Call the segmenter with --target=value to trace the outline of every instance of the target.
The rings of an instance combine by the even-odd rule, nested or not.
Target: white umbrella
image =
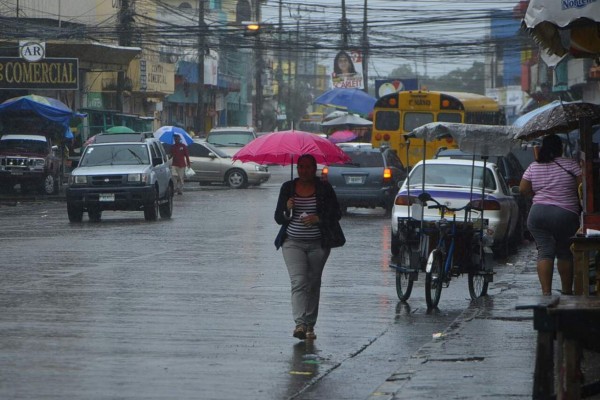
[[[527,9],[523,22],[536,42],[545,50],[541,52],[543,60],[551,67],[557,64],[569,53],[576,57],[596,58],[600,53],[600,36],[598,32],[598,23],[600,23],[600,2],[596,1],[571,2],[563,1],[531,0]]]
[[[352,114],[347,114],[342,116],[341,116],[325,122],[321,123],[322,126],[331,126],[346,125],[367,126],[371,126],[373,122]]]

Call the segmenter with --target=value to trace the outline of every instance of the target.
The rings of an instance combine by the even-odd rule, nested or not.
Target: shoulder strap
[[[566,169],[559,163],[555,160],[553,160],[553,162],[566,172],[573,177],[576,178],[576,176],[573,172]]]

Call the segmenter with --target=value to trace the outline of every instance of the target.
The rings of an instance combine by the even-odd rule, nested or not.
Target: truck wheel
[[[43,193],[47,195],[53,195],[58,193],[58,183],[54,176],[50,174],[47,174],[42,182],[41,188],[42,192]]]
[[[67,209],[69,221],[73,223],[77,223],[82,221],[83,213],[83,209],[71,203],[67,203]]]
[[[159,208],[161,218],[171,218],[173,209],[173,189],[170,185],[167,189],[167,191],[166,198],[167,202],[160,205]]]
[[[156,189],[155,194],[154,201],[151,203],[146,204],[144,207],[144,217],[146,221],[156,221],[158,216],[159,210],[159,199],[158,192]]]

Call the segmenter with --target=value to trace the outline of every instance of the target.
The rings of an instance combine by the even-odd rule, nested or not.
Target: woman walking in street
[[[275,212],[275,221],[282,226],[275,242],[277,248],[281,247],[285,263],[287,267],[291,283],[291,293],[292,313],[295,324],[293,336],[301,340],[316,340],[315,326],[318,314],[322,274],[332,247],[342,246],[346,242],[339,223],[342,214],[334,191],[329,183],[321,181],[316,175],[317,166],[315,158],[310,155],[301,155],[297,163],[298,178],[285,182],[281,187]]]
[[[532,205],[528,218],[527,227],[535,240],[538,253],[537,270],[543,295],[551,295],[554,264],[554,259],[557,258],[557,267],[560,277],[563,294],[572,294],[573,278],[573,256],[570,250],[570,238],[576,234],[580,224],[579,216],[580,208],[578,193],[578,187],[582,180],[582,171],[576,160],[561,157],[563,153],[562,140],[556,135],[552,134],[544,137],[537,159],[526,169],[520,184],[520,192],[526,196],[533,196]]]

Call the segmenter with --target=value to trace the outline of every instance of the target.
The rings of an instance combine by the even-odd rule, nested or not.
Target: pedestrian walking
[[[175,179],[175,183],[176,185],[175,189],[176,193],[180,195],[183,193],[183,189],[185,174],[185,169],[191,166],[188,150],[186,145],[182,143],[181,136],[176,134],[174,137],[174,144],[171,149],[172,163],[172,173]]]
[[[317,164],[314,156],[305,154],[299,157],[297,164],[298,178],[285,182],[281,187],[275,212],[275,220],[281,227],[275,243],[277,249],[282,248],[283,257],[290,277],[292,314],[295,324],[293,336],[301,340],[316,340],[315,327],[318,315],[321,284],[323,270],[332,248],[341,246],[346,242],[339,223],[342,215],[335,192],[330,184],[322,181],[316,176]]]
[[[570,238],[576,234],[580,224],[580,206],[578,190],[582,180],[582,171],[576,160],[562,157],[563,153],[562,140],[556,135],[552,134],[544,137],[536,160],[525,170],[520,185],[520,193],[526,196],[533,196],[532,203],[527,222],[527,226],[535,241],[538,253],[537,262],[537,270],[543,295],[551,295],[552,281],[555,257],[561,281],[562,294],[572,294],[573,278],[573,257],[570,247]]]

